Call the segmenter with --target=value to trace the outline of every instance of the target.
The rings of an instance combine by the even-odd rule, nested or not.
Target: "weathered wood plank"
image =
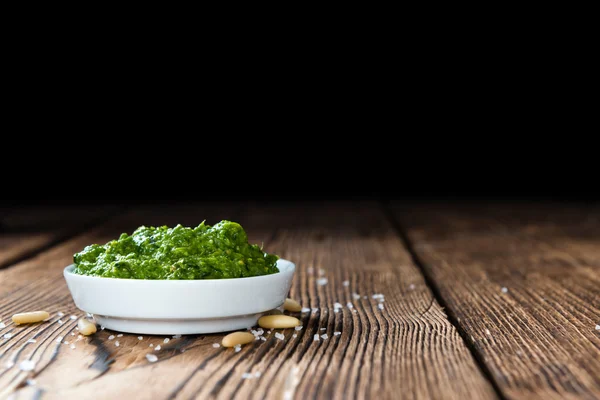
[[[35,371],[27,373],[12,367],[0,372],[0,387],[7,393],[17,390],[20,397],[28,398],[43,390],[43,399],[86,398],[253,398],[257,399],[286,398],[440,398],[496,398],[494,390],[481,373],[464,343],[435,300],[393,229],[375,203],[306,205],[294,207],[258,206],[242,210],[230,206],[152,209],[135,211],[0,273],[0,279],[7,284],[0,286],[0,313],[5,318],[24,307],[45,308],[54,315],[50,322],[30,327],[15,327],[9,324],[1,333],[10,332],[16,336],[0,343],[0,365],[7,360],[16,364],[29,357],[37,362]],[[140,225],[176,224],[195,225],[205,219],[210,225],[224,218],[239,221],[247,229],[251,243],[264,243],[265,249],[295,262],[298,268],[290,295],[316,311],[295,314],[303,321],[303,330],[281,330],[286,340],[278,340],[273,333],[265,334],[267,341],[254,342],[236,353],[231,349],[213,348],[212,344],[220,342],[222,335],[191,335],[163,342],[164,337],[128,335],[107,339],[118,333],[102,330],[92,337],[77,341],[69,315],[82,315],[72,303],[61,275],[62,268],[70,262],[73,253],[90,243],[102,243]],[[55,342],[58,335],[76,340],[74,349]],[[150,352],[158,356],[157,363],[149,363],[145,357]],[[245,372],[262,374],[252,379],[241,379]],[[35,386],[22,387],[27,378],[35,379]],[[57,322],[57,311],[65,312],[62,325]],[[329,338],[313,341],[314,334],[326,334]],[[385,303],[371,297],[378,293],[385,295]],[[39,339],[36,343],[26,343],[36,332]],[[342,303],[343,308],[334,313],[334,302]],[[162,346],[159,351],[149,348],[150,343]]]
[[[0,269],[5,267],[16,261],[47,247],[82,229],[91,223],[99,220],[114,212],[118,208],[113,206],[81,207],[50,207],[31,206],[27,207],[0,207]]]
[[[454,317],[486,364],[502,392],[509,398],[535,399],[600,398],[600,331],[594,329],[600,322],[600,212],[598,208],[563,205],[533,205],[446,206],[436,205],[413,207],[395,205],[394,209],[428,275]]]

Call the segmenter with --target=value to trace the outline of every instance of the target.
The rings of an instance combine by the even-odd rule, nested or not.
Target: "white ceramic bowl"
[[[264,313],[282,305],[290,289],[296,265],[288,260],[279,259],[276,264],[280,272],[269,275],[230,279],[192,280],[148,280],[108,278],[80,275],[72,273],[74,265],[64,268],[64,276],[76,306],[83,311],[93,314],[98,323],[112,330],[132,333],[155,334],[192,334],[222,332],[246,328],[256,325],[258,318]]]

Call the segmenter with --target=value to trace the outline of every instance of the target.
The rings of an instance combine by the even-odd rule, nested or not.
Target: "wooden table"
[[[0,320],[0,398],[35,399],[186,399],[190,398],[289,399],[497,399],[600,399],[600,207],[569,204],[399,204],[367,202],[188,204],[0,210]],[[303,322],[302,331],[282,330],[284,341],[268,333],[267,340],[245,345],[239,353],[212,345],[221,341],[222,334],[184,336],[164,342],[166,336],[122,335],[104,328],[91,337],[77,338],[76,319],[85,314],[74,306],[61,273],[74,254],[90,243],[103,243],[141,225],[197,225],[203,220],[212,225],[222,219],[238,220],[245,228],[252,243],[264,243],[264,249],[296,262],[297,270],[290,295],[312,311],[296,314]],[[10,318],[14,313],[42,309],[52,313],[49,322],[15,327]],[[19,367],[24,360],[34,361],[33,371],[22,371]],[[145,356],[154,353],[159,360],[151,364]],[[334,312],[336,301],[344,307]],[[314,335],[328,335],[314,342]],[[162,345],[158,352],[149,345]]]

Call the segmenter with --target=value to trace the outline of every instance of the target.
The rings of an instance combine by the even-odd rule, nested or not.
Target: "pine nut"
[[[262,328],[274,329],[285,328],[289,328],[298,326],[302,323],[297,318],[285,315],[267,315],[259,318],[258,323]]]
[[[13,322],[16,324],[34,323],[42,321],[49,318],[49,313],[45,311],[36,311],[32,312],[14,314],[12,317]]]
[[[225,347],[233,347],[237,345],[247,344],[255,340],[254,335],[248,332],[235,332],[225,336],[222,340],[222,345]]]
[[[78,321],[78,325],[79,331],[82,335],[86,335],[87,336],[92,334],[96,332],[97,331],[96,324],[84,318],[82,318]]]
[[[285,310],[293,312],[300,312],[302,309],[301,305],[296,301],[290,298],[286,298],[286,299],[283,306]]]

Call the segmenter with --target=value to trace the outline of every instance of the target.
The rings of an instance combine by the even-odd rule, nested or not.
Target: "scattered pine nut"
[[[248,332],[234,332],[227,335],[222,339],[222,345],[225,347],[234,347],[238,345],[246,344],[251,342],[255,339],[254,335]]]
[[[97,330],[95,323],[92,322],[87,319],[83,318],[81,318],[78,322],[78,326],[80,334],[88,336],[96,332]]]
[[[302,306],[296,301],[290,298],[286,298],[286,299],[283,305],[284,310],[290,311],[293,312],[299,312],[302,310]]]
[[[13,322],[16,324],[34,323],[42,321],[46,319],[50,316],[48,312],[44,311],[36,311],[32,312],[14,314],[12,317]]]
[[[273,329],[288,328],[296,327],[302,323],[297,318],[285,315],[269,315],[260,317],[257,324],[263,328]]]

